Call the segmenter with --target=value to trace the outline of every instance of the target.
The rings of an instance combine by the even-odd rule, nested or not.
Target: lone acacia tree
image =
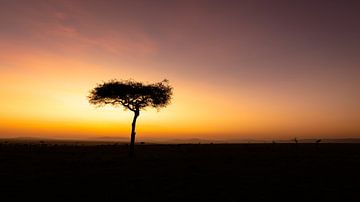
[[[115,106],[123,106],[126,110],[130,110],[134,112],[134,118],[133,116],[131,135],[129,155],[131,158],[134,154],[135,134],[136,134],[135,129],[137,119],[140,114],[140,110],[145,108],[149,106],[153,107],[159,110],[161,108],[167,106],[170,102],[172,94],[172,88],[169,84],[169,81],[165,79],[161,82],[156,83],[152,84],[146,84],[138,82],[131,80],[122,80],[124,81],[112,80],[99,84],[92,90],[90,92],[88,99],[90,103],[98,106],[102,106],[107,104]]]

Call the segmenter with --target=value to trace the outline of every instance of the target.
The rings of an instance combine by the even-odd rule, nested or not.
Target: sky
[[[329,138],[360,138],[360,11],[360,1],[294,0],[203,1],[199,0],[166,1],[64,0],[0,0],[0,137],[82,138],[129,137],[133,112],[107,106],[100,109],[90,105],[86,99],[90,90],[100,83],[113,79],[132,79],[148,83],[157,82],[167,78],[175,90],[171,105],[159,111],[150,108],[142,111],[137,123],[137,138],[181,139],[192,138],[233,140],[250,139]]]

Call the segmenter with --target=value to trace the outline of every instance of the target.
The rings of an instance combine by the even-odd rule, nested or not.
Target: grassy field
[[[0,145],[0,201],[25,201],[29,200],[62,201],[360,201],[359,193],[360,189],[360,144],[206,144],[158,145],[136,145],[136,158],[130,160],[127,156],[128,149],[126,145],[80,145],[45,143],[1,143]]]

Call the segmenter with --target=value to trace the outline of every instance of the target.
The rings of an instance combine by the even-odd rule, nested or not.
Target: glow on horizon
[[[254,28],[254,19],[239,19],[238,29],[226,27],[227,14],[219,11],[214,25],[205,19],[215,17],[200,4],[181,5],[172,15],[159,8],[150,8],[148,16],[133,17],[130,11],[123,14],[130,17],[118,21],[115,10],[110,10],[108,15],[103,14],[109,7],[97,9],[97,3],[92,1],[85,7],[83,1],[76,2],[54,0],[50,3],[36,2],[31,5],[7,2],[7,6],[0,8],[0,26],[8,28],[0,30],[0,137],[17,137],[22,136],[80,138],[111,136],[116,137],[129,137],[132,113],[121,108],[95,108],[89,104],[86,98],[90,89],[97,83],[111,79],[133,79],[146,82],[157,82],[167,77],[174,88],[172,104],[158,112],[153,109],[142,111],[137,124],[138,137],[178,138],[259,139],[280,139],[298,137],[309,138],[360,137],[360,112],[359,73],[357,56],[340,54],[336,57],[329,57],[341,48],[348,51],[357,48],[345,46],[331,47],[312,54],[307,53],[312,47],[304,47],[308,42],[286,42],[276,37],[267,24]],[[168,22],[159,20],[169,14],[178,28],[169,26]],[[148,27],[145,17],[159,21],[154,27]],[[137,6],[126,5],[126,9],[143,10]],[[213,30],[216,25],[220,31],[207,35],[203,35]],[[268,35],[262,35],[263,29],[267,29]],[[303,50],[291,50],[294,45]],[[263,40],[266,46],[255,40]],[[291,34],[282,37],[295,37]],[[274,28],[283,24],[274,24]],[[299,37],[299,41],[307,39]]]

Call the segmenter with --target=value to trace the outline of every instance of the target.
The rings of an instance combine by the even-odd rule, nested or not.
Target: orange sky
[[[260,1],[217,2],[213,1],[170,1],[161,2],[140,1],[136,3],[112,1],[72,1],[68,0],[32,1],[1,1],[0,14],[0,137],[51,137],[66,138],[129,137],[132,114],[119,108],[96,108],[89,105],[86,96],[97,83],[111,79],[132,79],[148,82],[156,82],[168,78],[175,90],[172,104],[158,112],[154,108],[141,112],[137,127],[138,137],[171,138],[175,139],[188,138],[221,139],[287,139],[295,137],[302,138],[339,138],[360,137],[360,55],[360,27],[358,10],[360,3],[323,3],[318,5],[303,1],[295,6],[285,1],[276,1],[272,4]]]

